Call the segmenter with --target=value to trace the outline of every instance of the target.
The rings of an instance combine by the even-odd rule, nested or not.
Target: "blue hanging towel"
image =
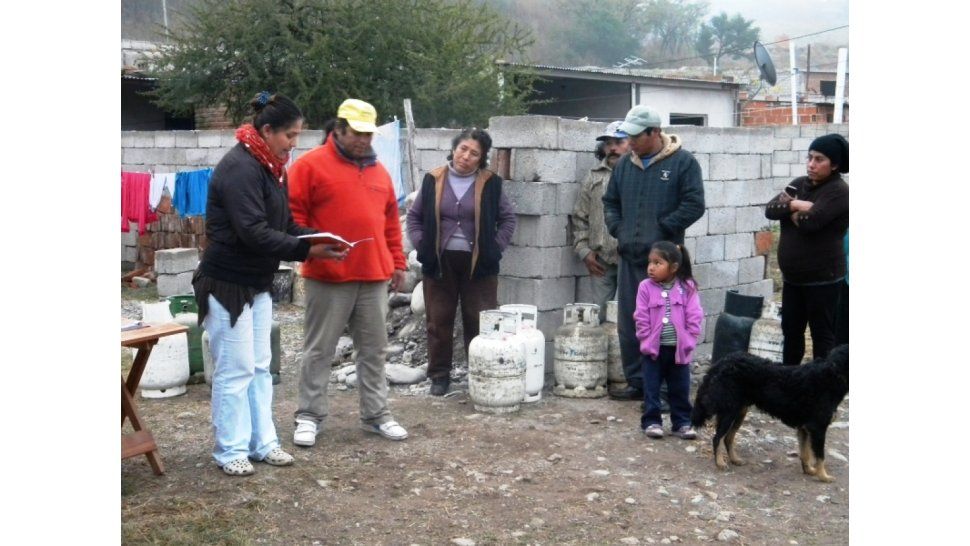
[[[172,200],[173,205],[181,217],[192,216],[205,216],[206,203],[209,183],[212,173],[212,168],[181,172],[176,173],[175,190]]]

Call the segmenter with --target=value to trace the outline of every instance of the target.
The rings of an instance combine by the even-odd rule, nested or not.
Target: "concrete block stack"
[[[174,248],[155,252],[155,268],[157,276],[158,295],[162,297],[190,294],[194,293],[191,282],[192,277],[199,261],[199,253],[197,248]]]
[[[129,222],[129,232],[121,232],[121,257],[122,265],[127,269],[133,269],[138,259],[138,227],[136,222]]]
[[[805,175],[808,148],[813,140],[819,136],[832,133],[838,133],[849,139],[849,124],[828,124],[824,125],[775,126],[770,128],[773,132],[773,151],[771,159],[771,175],[774,179],[773,186],[779,191],[794,178]]]
[[[414,138],[415,154],[415,159],[418,169],[418,179],[415,184],[415,189],[420,189],[421,182],[427,172],[447,163],[447,157],[451,151],[451,140],[461,132],[457,129],[440,129],[416,129]],[[406,161],[406,149],[405,151],[405,163]]]
[[[537,324],[546,339],[546,369],[549,374],[552,368],[553,342],[556,330],[562,323],[563,309],[566,304],[577,301],[577,278],[586,278],[586,269],[573,251],[569,217],[575,203],[580,183],[596,162],[592,153],[596,137],[605,129],[606,123],[567,120],[549,116],[491,117],[489,127],[497,157],[506,149],[509,155],[509,179],[503,182],[504,191],[514,205],[517,215],[517,228],[511,244],[503,255],[498,295],[500,304],[523,303],[538,305],[539,313]]]

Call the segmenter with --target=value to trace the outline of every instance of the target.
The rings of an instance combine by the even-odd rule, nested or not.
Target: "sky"
[[[753,19],[761,30],[762,40],[766,42],[776,41],[779,36],[784,35],[791,37],[804,35],[849,24],[849,4],[848,0],[719,0],[707,0],[709,4],[709,17],[724,11],[731,15],[739,13],[747,19]],[[845,45],[848,41],[848,29],[843,29],[810,37],[812,43],[828,42],[837,45]]]

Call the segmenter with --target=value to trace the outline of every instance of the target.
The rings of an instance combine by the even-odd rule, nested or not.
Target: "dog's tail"
[[[707,398],[707,393],[709,386],[709,375],[705,375],[699,387],[695,398],[691,415],[691,423],[694,428],[699,428],[703,427],[707,420],[714,416],[705,405]]]

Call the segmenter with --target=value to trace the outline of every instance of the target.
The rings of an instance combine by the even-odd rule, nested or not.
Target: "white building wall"
[[[735,109],[735,94],[731,89],[719,90],[710,90],[675,88],[641,85],[639,104],[647,105],[659,112],[664,127],[670,125],[670,113],[687,114],[701,114],[707,116],[707,127],[734,127],[738,126],[734,113]]]

